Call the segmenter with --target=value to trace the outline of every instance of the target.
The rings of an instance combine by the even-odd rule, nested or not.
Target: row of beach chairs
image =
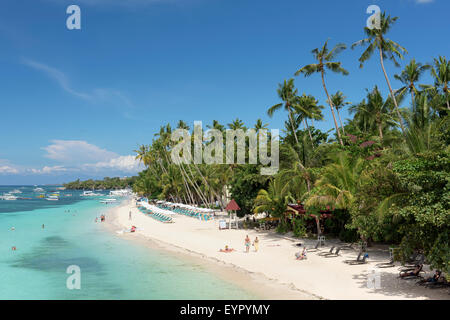
[[[158,221],[165,223],[172,223],[173,221],[174,220],[170,217],[160,213],[156,213],[150,210],[143,207],[139,207],[138,209],[143,213],[146,214],[151,217]]]
[[[307,248],[307,252],[312,252],[321,251],[317,253],[317,255],[325,258],[329,258],[336,257],[340,256],[340,251],[348,249],[352,249],[352,245],[337,246],[333,246],[328,250],[330,251],[322,251],[319,249],[320,241],[317,241],[316,245],[312,248]],[[357,265],[366,264],[367,262],[368,254],[364,251],[360,250],[358,255],[355,259],[342,261],[345,263],[351,265]]]
[[[210,215],[197,212],[192,210],[180,208],[172,208],[168,207],[158,206],[159,208],[167,210],[190,217],[199,219],[203,221],[208,221],[211,217]]]

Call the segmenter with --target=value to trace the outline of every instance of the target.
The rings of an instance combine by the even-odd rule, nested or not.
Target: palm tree
[[[318,208],[326,206],[331,206],[334,208],[345,209],[349,209],[352,203],[360,185],[360,181],[365,164],[361,158],[354,159],[346,154],[344,153],[338,153],[334,158],[334,162],[325,167],[320,176],[320,179],[316,181],[314,189],[307,195],[305,203],[306,207],[314,207]]]
[[[416,63],[416,59],[412,59],[410,62],[403,70],[399,75],[393,75],[396,79],[403,83],[404,86],[397,91],[401,92],[405,90],[410,91],[411,97],[411,104],[414,108],[415,96],[418,92],[417,88],[415,87],[415,83],[418,82],[425,71],[430,69],[432,67],[429,65],[423,65],[420,63]]]
[[[435,80],[434,88],[438,91],[442,91],[446,101],[447,109],[450,110],[450,105],[449,101],[450,91],[448,85],[450,78],[450,62],[444,57],[440,56],[439,59],[434,58],[434,67],[430,70]]]
[[[254,213],[261,213],[265,212],[269,214],[274,217],[282,219],[285,223],[285,212],[288,204],[293,201],[293,199],[289,191],[289,184],[281,175],[277,175],[274,179],[270,181],[269,186],[267,191],[263,189],[259,191],[257,196],[255,200],[255,206]]]
[[[341,67],[341,62],[333,62],[332,60],[342,51],[346,49],[346,45],[341,43],[337,44],[333,49],[329,50],[328,47],[328,39],[321,49],[316,48],[311,51],[318,63],[307,65],[299,69],[295,74],[297,76],[302,73],[306,78],[314,73],[320,73],[323,87],[327,96],[328,102],[330,106],[339,142],[343,145],[342,139],[335,115],[334,111],[334,107],[327,89],[325,82],[325,73],[326,69],[339,74],[348,75],[348,71]]]
[[[350,102],[345,102],[346,98],[341,91],[338,91],[333,95],[331,97],[332,102],[336,109],[338,116],[341,128],[344,135],[345,135],[345,130],[343,125],[342,122],[339,111],[341,109],[345,106],[351,104]]]
[[[246,128],[243,121],[237,118],[237,119],[228,124],[228,127],[233,130],[243,129],[245,132]]]
[[[311,142],[313,143],[313,139],[309,125],[307,119],[319,120],[323,120],[322,109],[325,108],[321,105],[318,105],[318,100],[314,96],[310,95],[303,94],[297,98],[297,102],[294,106],[294,110],[299,120],[304,122],[305,127],[308,131]],[[314,148],[313,144],[312,145],[313,149]]]
[[[146,154],[147,154],[149,149],[148,146],[144,145],[141,145],[137,150],[133,150],[133,152],[137,153],[137,154],[135,158],[137,160],[139,160],[139,163],[144,163],[147,167],[148,163],[146,163]]]
[[[218,122],[220,121],[214,120],[213,119],[212,125],[207,125],[206,127],[209,129],[215,129],[220,131],[224,131],[225,129],[225,127]]]
[[[364,131],[368,132],[377,131],[381,141],[383,141],[383,130],[386,125],[395,125],[395,120],[392,113],[393,111],[393,102],[390,97],[384,100],[377,86],[375,86],[373,90],[367,94],[367,103],[365,99],[360,103],[351,107],[350,112],[355,113],[354,119],[358,121],[363,128]]]
[[[295,139],[297,145],[299,145],[299,142],[294,125],[294,121],[293,117],[294,107],[297,102],[297,95],[298,91],[294,85],[294,79],[290,78],[287,82],[285,79],[283,84],[279,84],[279,88],[277,90],[278,95],[284,103],[280,103],[273,106],[268,109],[267,113],[271,118],[274,113],[284,107],[284,110],[288,112],[289,119],[290,123]]]
[[[408,52],[407,50],[399,44],[385,37],[387,33],[398,18],[396,17],[391,18],[390,15],[386,17],[386,13],[384,11],[380,16],[380,28],[372,28],[372,29],[365,27],[364,31],[366,32],[367,38],[357,41],[352,45],[352,49],[359,45],[363,46],[367,44],[367,47],[359,59],[360,64],[360,68],[362,68],[365,61],[367,61],[377,49],[379,50],[380,63],[392,98],[394,103],[396,112],[403,135],[405,135],[405,130],[395,95],[390,83],[384,64],[384,59],[388,59],[393,61],[395,66],[399,66],[395,56],[403,60],[403,54]]]
[[[259,118],[258,120],[257,118],[256,124],[255,122],[254,128],[256,131],[263,130],[267,130],[268,128],[268,124],[264,124],[263,121]]]

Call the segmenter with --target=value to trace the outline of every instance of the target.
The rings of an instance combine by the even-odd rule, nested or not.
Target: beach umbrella
[[[232,211],[237,212],[235,211],[240,210],[240,208],[234,199],[232,199],[225,208],[226,211]],[[231,215],[230,213],[229,224],[229,229],[231,229]]]

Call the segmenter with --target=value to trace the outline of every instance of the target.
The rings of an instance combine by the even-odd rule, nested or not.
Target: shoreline
[[[308,260],[296,261],[293,254],[300,250],[295,244],[301,241],[303,245],[309,248],[314,246],[315,240],[294,239],[269,232],[257,232],[253,230],[218,230],[218,222],[214,220],[206,222],[179,215],[174,215],[175,224],[163,224],[139,212],[131,200],[125,200],[116,207],[108,210],[105,228],[114,235],[146,246],[154,250],[160,250],[184,259],[253,294],[258,298],[276,300],[359,299],[450,299],[446,291],[432,290],[416,286],[413,282],[397,279],[398,272],[397,268],[379,269],[382,286],[374,290],[367,287],[368,274],[373,271],[375,263],[387,260],[383,251],[371,253],[371,263],[364,265],[350,266],[340,262],[343,260],[355,258],[355,252],[345,252],[338,257],[329,259],[321,257],[312,252],[308,254]],[[243,252],[243,239],[247,233],[252,240],[256,235],[260,240],[260,249],[257,253],[252,250],[248,253]],[[117,234],[118,230],[128,229],[134,224],[138,229],[136,233]],[[219,253],[218,249],[226,244],[235,249],[233,253]],[[128,211],[132,211],[132,222],[128,218]],[[334,244],[329,242],[324,251]]]
[[[232,284],[250,293],[257,299],[268,300],[272,299],[277,300],[313,300],[323,299],[322,297],[318,297],[294,287],[292,284],[280,283],[275,279],[271,279],[260,273],[254,273],[235,265],[203,254],[189,249],[166,242],[138,232],[132,234],[127,232],[126,236],[117,234],[117,229],[123,229],[123,225],[119,222],[119,209],[124,208],[129,208],[129,204],[126,204],[127,200],[124,200],[120,205],[107,211],[107,218],[104,224],[105,228],[111,233],[125,240],[133,242],[146,247],[152,250],[156,250],[173,256],[181,259],[199,267],[215,275],[220,279]],[[275,294],[277,298],[272,297]]]

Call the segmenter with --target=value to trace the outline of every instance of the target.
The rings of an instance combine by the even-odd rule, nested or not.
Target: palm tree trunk
[[[194,178],[195,178],[193,173],[189,165],[187,166],[191,175],[193,182],[203,198],[207,207],[210,208],[211,208],[210,203],[208,201],[207,196],[203,193],[201,189],[197,183]]]
[[[331,100],[325,84],[324,77],[324,73],[322,70],[321,75],[323,87],[327,96],[329,105],[330,105],[331,110],[335,126],[339,142],[340,142],[341,146],[343,146],[343,144],[339,128],[337,123],[336,116],[335,116],[333,104]]]
[[[307,120],[305,117],[304,121],[309,134],[310,139],[312,144],[312,148],[314,149],[313,140],[311,132],[309,126],[307,122]]]
[[[397,101],[394,94],[388,77],[384,66],[383,55],[382,49],[383,48],[379,47],[380,61],[383,72],[390,91],[390,93],[394,103],[396,112],[398,117],[399,117],[399,122],[404,138],[405,136],[405,129],[403,123],[403,122],[398,106]]]
[[[194,164],[194,166],[202,179],[205,183],[206,185],[210,190],[212,195],[213,195],[217,198],[219,198],[219,196],[216,192],[209,184],[207,180],[201,172],[196,164]]]
[[[378,127],[380,139],[381,143],[383,140],[383,136],[382,127],[382,123],[380,123],[382,122],[378,123]]]
[[[444,91],[446,100],[447,107],[449,111],[450,110],[449,97],[449,91],[447,85],[444,87]]]
[[[321,234],[320,219],[321,218],[319,218],[316,216],[315,215],[316,226],[318,238]]]
[[[296,131],[294,127],[291,111],[289,109],[288,113],[290,121],[291,127],[293,131],[294,137],[296,141],[296,144],[299,145],[299,142]]]
[[[337,113],[341,128],[344,135],[345,135],[345,130],[343,125],[342,122],[339,111],[340,110],[336,108]]]

